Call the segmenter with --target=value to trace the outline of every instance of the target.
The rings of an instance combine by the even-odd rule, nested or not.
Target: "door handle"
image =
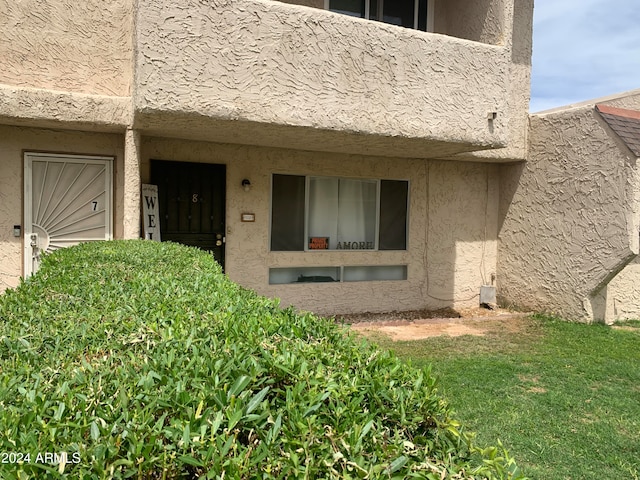
[[[30,246],[33,248],[37,248],[38,246],[38,234],[36,233],[31,233],[30,236]]]

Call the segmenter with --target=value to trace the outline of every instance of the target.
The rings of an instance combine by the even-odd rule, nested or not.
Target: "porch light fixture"
[[[251,183],[250,180],[245,178],[245,179],[242,180],[241,184],[245,192],[247,192],[249,191],[251,187]]]

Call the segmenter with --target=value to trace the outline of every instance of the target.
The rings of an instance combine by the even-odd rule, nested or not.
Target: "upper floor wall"
[[[129,96],[132,79],[133,25],[133,0],[81,0],[60,0],[54,1],[24,0],[20,1],[0,0],[0,84],[24,88],[31,88],[110,96]]]
[[[490,81],[503,81],[507,84],[504,101],[505,110],[497,112],[507,129],[505,148],[480,149],[456,154],[450,157],[459,160],[501,162],[524,160],[527,154],[528,110],[529,111],[532,39],[533,0],[416,0],[418,12],[426,10],[428,16],[426,22],[420,18],[428,27],[428,31],[484,44],[503,47],[508,53],[507,67],[501,71],[503,78]],[[282,2],[324,9],[332,7],[332,0],[281,0]],[[361,9],[368,7],[384,5],[382,0],[361,0]],[[484,92],[469,91],[473,95],[482,96]],[[341,1],[340,6],[349,2]],[[413,0],[400,0],[409,3]],[[351,2],[353,6],[360,2]]]
[[[520,17],[514,13],[514,4],[528,4],[533,0],[436,1],[433,5],[433,34],[337,14],[318,7],[318,0],[299,0],[304,6],[268,0],[221,0],[172,2],[117,0],[111,2],[58,0],[13,2],[0,0],[3,27],[0,31],[0,122],[35,126],[92,129],[115,131],[131,126],[145,134],[311,150],[416,158],[465,158],[493,161],[492,153],[477,154],[489,150],[503,152],[501,159],[523,158],[528,92],[529,50],[523,48],[523,63],[514,54],[515,25],[530,22],[531,11],[523,8]],[[530,44],[530,28],[519,33]]]
[[[429,158],[477,150],[506,147],[508,143],[508,109],[511,53],[508,48],[374,22],[321,10],[262,0],[213,0],[206,3],[192,0],[168,5],[140,1],[137,21],[136,96],[137,126],[147,134],[175,135],[186,132],[191,136],[217,141],[364,154]]]

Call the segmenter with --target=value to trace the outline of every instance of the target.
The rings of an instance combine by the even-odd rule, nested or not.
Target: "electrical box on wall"
[[[482,285],[480,291],[480,305],[482,306],[495,307],[497,303],[496,296],[496,286],[490,286]]]
[[[13,228],[13,236],[16,237],[20,237],[21,235],[21,225],[14,225]]]

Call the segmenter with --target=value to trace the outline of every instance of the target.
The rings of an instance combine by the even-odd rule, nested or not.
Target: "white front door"
[[[112,158],[107,157],[31,153],[25,153],[24,169],[24,272],[25,278],[38,270],[41,254],[87,241],[112,239]]]

